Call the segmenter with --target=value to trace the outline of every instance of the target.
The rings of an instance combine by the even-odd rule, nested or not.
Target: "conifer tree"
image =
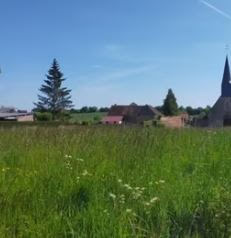
[[[164,101],[163,108],[163,113],[167,116],[172,116],[177,115],[179,111],[178,112],[178,107],[177,103],[176,98],[171,88],[170,90],[169,88],[168,93]]]
[[[43,95],[38,95],[38,102],[34,104],[36,105],[38,111],[44,111],[51,112],[53,116],[54,120],[58,114],[68,109],[72,108],[71,94],[70,96],[71,91],[65,87],[62,87],[62,83],[67,79],[63,78],[63,74],[60,69],[59,65],[56,59],[54,59],[51,67],[46,76],[47,78],[42,85],[40,89],[39,89],[42,94]]]

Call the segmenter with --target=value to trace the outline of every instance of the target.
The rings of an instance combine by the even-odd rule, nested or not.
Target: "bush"
[[[82,121],[82,125],[86,126],[91,125],[91,122],[89,121]]]
[[[64,112],[62,112],[57,115],[57,119],[61,121],[66,122],[70,120],[71,118],[70,112],[66,111]]]
[[[93,120],[96,121],[100,121],[100,117],[98,116],[94,116]]]
[[[52,114],[48,112],[36,112],[35,115],[35,119],[38,121],[51,121],[52,119]]]

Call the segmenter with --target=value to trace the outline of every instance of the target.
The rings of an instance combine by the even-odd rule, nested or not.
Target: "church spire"
[[[227,54],[226,59],[224,71],[222,83],[222,91],[221,96],[224,97],[231,97],[231,79],[230,70],[228,56]]]

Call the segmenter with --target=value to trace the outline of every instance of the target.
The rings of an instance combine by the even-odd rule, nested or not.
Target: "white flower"
[[[114,201],[116,199],[116,195],[112,193],[109,193],[109,195]]]
[[[84,160],[80,158],[78,158],[77,161],[82,162],[84,162]]]
[[[155,197],[151,199],[150,202],[150,203],[154,203],[160,199],[157,197]]]
[[[91,174],[85,169],[82,174],[84,176],[90,176]]]
[[[159,181],[160,184],[164,184],[165,182],[165,180],[159,180]]]
[[[119,182],[117,183],[122,183],[122,180],[120,179],[116,180]]]
[[[132,209],[126,209],[126,213],[132,213]]]
[[[73,157],[70,155],[65,155],[64,157],[67,159],[71,159]]]
[[[132,187],[128,184],[124,184],[124,187],[128,189],[128,190],[132,190]]]

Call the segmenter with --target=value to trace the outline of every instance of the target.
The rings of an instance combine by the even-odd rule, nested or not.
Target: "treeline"
[[[70,113],[88,113],[103,112],[108,112],[110,109],[107,107],[103,107],[99,108],[95,106],[89,106],[91,107],[85,106],[80,109],[72,109],[71,108]]]
[[[204,107],[206,108],[201,107],[198,107],[194,108],[190,106],[185,107],[181,106],[177,108],[177,114],[183,113],[185,112],[189,114],[191,116],[205,117],[208,116],[209,112],[211,111],[211,107],[209,106]],[[165,115],[166,115],[166,114],[164,110],[164,106],[158,106],[154,108],[158,109],[157,110],[161,112]]]
[[[156,109],[166,116],[173,116],[178,115],[185,112],[186,114],[187,112],[190,116],[194,116],[202,118],[207,117],[211,109],[211,107],[210,106],[206,106],[205,108],[200,107],[194,108],[190,106],[185,107],[181,106],[179,107],[177,103],[177,100],[172,90],[173,89],[169,89],[165,99],[164,98],[163,105],[159,106],[156,107]]]

